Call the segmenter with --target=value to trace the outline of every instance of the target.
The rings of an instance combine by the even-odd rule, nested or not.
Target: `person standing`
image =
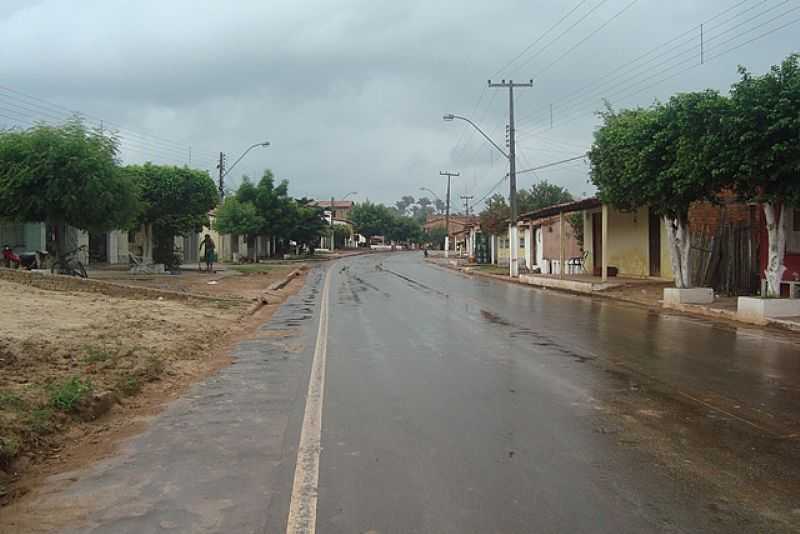
[[[205,248],[204,259],[205,257],[206,268],[207,272],[212,272],[213,268],[213,264],[215,260],[215,244],[213,240],[209,234],[205,234],[204,238],[200,245],[200,249],[201,253]]]

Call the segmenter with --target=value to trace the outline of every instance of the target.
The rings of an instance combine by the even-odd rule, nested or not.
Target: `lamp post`
[[[459,115],[451,114],[445,114],[442,119],[446,121],[461,120],[468,123],[476,130],[496,149],[509,161],[510,192],[509,199],[511,210],[511,218],[509,230],[510,252],[510,262],[509,271],[511,277],[517,277],[519,273],[518,266],[518,240],[517,215],[515,163],[515,153],[513,145],[508,153],[504,150],[493,140],[476,124],[468,118]]]
[[[220,198],[224,198],[224,179],[243,158],[253,149],[257,147],[266,147],[270,146],[270,142],[266,141],[264,142],[256,143],[247,148],[235,161],[231,166],[226,169],[225,164],[226,155],[220,151],[220,158],[217,167],[219,170],[219,188]]]

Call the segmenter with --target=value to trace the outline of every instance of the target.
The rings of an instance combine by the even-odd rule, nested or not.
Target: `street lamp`
[[[220,152],[220,161],[218,165],[219,173],[219,187],[220,197],[224,197],[224,179],[243,158],[253,149],[259,147],[266,147],[270,146],[270,141],[266,141],[262,142],[256,143],[246,149],[236,160],[231,166],[226,169],[224,164],[225,154]]]
[[[450,113],[443,116],[443,120],[449,122],[457,119],[467,122],[476,130],[496,149],[509,161],[509,183],[510,191],[509,200],[511,207],[511,218],[509,231],[510,249],[510,262],[509,271],[511,277],[517,277],[519,272],[518,269],[518,254],[519,246],[517,221],[517,217],[515,157],[515,149],[513,143],[513,112],[511,116],[511,127],[512,133],[509,153],[504,150],[487,135],[484,131],[468,118]]]

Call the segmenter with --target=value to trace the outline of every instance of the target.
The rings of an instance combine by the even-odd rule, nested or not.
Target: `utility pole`
[[[330,202],[330,211],[331,219],[330,223],[331,229],[331,236],[330,251],[333,252],[335,248],[335,241],[334,218],[334,205],[335,201],[333,196],[331,196]]]
[[[515,142],[514,109],[514,87],[533,87],[533,79],[526,83],[516,83],[511,80],[502,80],[501,83],[493,83],[488,79],[488,87],[509,88],[509,171],[511,216],[510,227],[510,277],[518,277],[519,272],[518,255],[519,246],[517,221],[518,213],[516,187],[516,165]]]
[[[440,171],[440,176],[447,176],[446,204],[445,227],[446,231],[445,244],[445,258],[449,257],[449,225],[450,203],[451,178],[460,176],[459,172]]]
[[[217,166],[219,173],[219,181],[218,185],[220,200],[224,197],[224,185],[225,167],[226,155],[221,151],[219,157],[219,162]]]
[[[469,201],[475,197],[471,195],[469,196],[463,195],[459,197],[464,201],[465,209],[465,214],[468,218],[470,214],[469,211]]]

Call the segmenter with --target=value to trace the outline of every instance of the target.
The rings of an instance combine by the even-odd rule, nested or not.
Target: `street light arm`
[[[260,143],[257,143],[247,148],[231,166],[227,168],[222,176],[223,180],[243,158],[253,149],[257,147],[261,146],[265,147],[271,144],[268,142],[264,142]]]
[[[443,117],[445,121],[450,121],[454,119],[462,120],[470,124],[474,128],[493,146],[507,159],[511,158],[507,152],[506,152],[497,144],[481,129],[477,126],[474,122],[467,118],[462,116],[452,114],[448,114]]]
[[[429,192],[430,193],[438,200],[441,202],[441,198],[433,191],[426,187],[421,187],[420,190]]]

